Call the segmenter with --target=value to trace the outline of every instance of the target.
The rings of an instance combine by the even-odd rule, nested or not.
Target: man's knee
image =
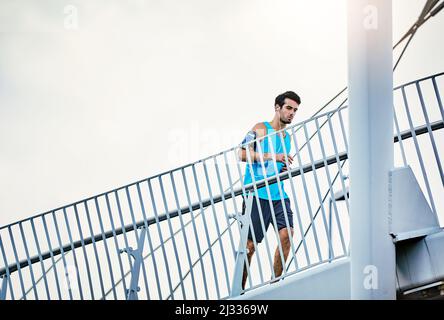
[[[285,245],[290,245],[290,238],[289,233],[287,228],[283,228],[279,230],[279,232],[281,243],[283,243]],[[293,228],[291,228],[291,237],[292,237],[294,233]]]
[[[255,248],[254,243],[252,240],[248,239],[247,244],[247,254],[249,255],[251,255],[255,252]]]

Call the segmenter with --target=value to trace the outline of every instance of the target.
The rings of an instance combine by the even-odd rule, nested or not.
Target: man
[[[244,181],[245,185],[253,182],[252,173],[256,182],[270,176],[276,175],[276,167],[279,173],[288,170],[285,164],[287,160],[290,165],[294,159],[289,155],[291,144],[290,135],[284,131],[280,134],[276,134],[272,136],[249,144],[247,143],[283,129],[292,121],[301,101],[299,96],[291,90],[277,96],[275,100],[275,113],[272,121],[257,123],[247,135],[243,142],[239,154],[240,160],[252,163],[247,163]],[[253,195],[253,203],[251,211],[251,223],[247,243],[247,256],[249,264],[255,251],[253,233],[258,244],[263,240],[264,234],[259,214],[259,204],[261,209],[265,232],[273,220],[272,215],[273,210],[275,218],[285,262],[290,250],[290,237],[287,226],[287,220],[293,237],[293,214],[290,207],[290,201],[283,188],[283,183],[281,180],[280,188],[282,195],[279,191],[278,183],[270,184],[267,191],[267,186],[257,189],[258,203],[255,195]],[[274,257],[274,271],[276,278],[282,274],[283,268],[280,251],[278,245]],[[241,288],[245,288],[248,272],[245,264]],[[245,214],[245,200],[244,198],[242,214]],[[270,201],[274,210],[270,209]],[[285,211],[288,218],[286,221]],[[284,210],[282,202],[284,202]]]

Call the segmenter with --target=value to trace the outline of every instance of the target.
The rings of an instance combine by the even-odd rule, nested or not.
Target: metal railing
[[[245,291],[251,290],[314,266],[332,261],[348,254],[348,223],[347,150],[347,107],[341,107],[284,129],[290,135],[292,148],[283,152],[296,155],[293,168],[287,163],[288,171],[276,175],[277,167],[275,160],[266,164],[262,157],[260,163],[264,173],[271,168],[269,178],[243,185],[244,163],[238,160],[240,145],[192,163],[57,209],[0,227],[0,287],[6,299],[222,299],[241,293],[239,276],[246,264],[249,275]],[[444,207],[440,201],[444,183],[440,151],[444,147],[442,133],[444,114],[440,93],[443,78],[442,73],[395,88],[395,164],[411,165],[432,209],[442,220]],[[269,228],[262,243],[258,244],[252,236],[256,251],[250,264],[245,262],[246,231],[248,227],[248,214],[242,215],[240,210],[243,196],[275,183],[281,183],[290,199],[294,221],[294,236],[290,239],[291,250],[282,275],[276,278],[273,267],[275,247],[282,262],[282,247],[274,227]],[[283,138],[283,130],[258,139],[271,141]]]

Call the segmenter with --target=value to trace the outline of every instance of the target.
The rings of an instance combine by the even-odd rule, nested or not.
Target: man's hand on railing
[[[285,164],[286,162],[286,155],[284,154],[276,154],[276,162],[281,162]],[[293,161],[293,157],[289,155],[287,155],[288,159],[288,163],[291,165]]]
[[[276,162],[280,162],[284,163],[284,165],[281,170],[281,172],[286,172],[288,169],[286,162],[286,155],[284,154],[277,154],[276,157]],[[288,160],[288,164],[291,165],[293,161],[293,157],[289,155],[287,155]]]

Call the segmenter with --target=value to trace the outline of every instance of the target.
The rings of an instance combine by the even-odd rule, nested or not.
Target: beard
[[[282,123],[286,124],[290,124],[292,120],[285,118],[281,117],[280,120]]]

